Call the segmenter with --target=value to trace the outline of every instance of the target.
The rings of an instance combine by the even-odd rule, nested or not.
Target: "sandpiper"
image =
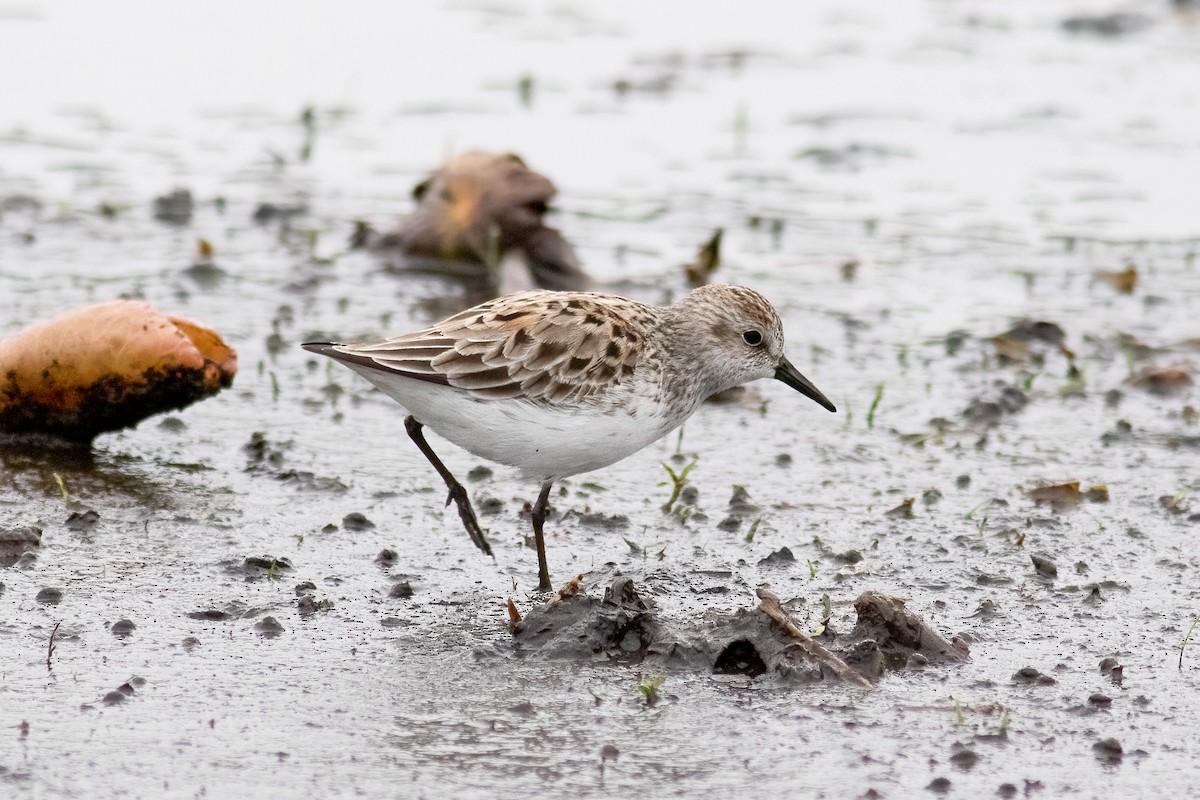
[[[313,342],[301,346],[341,362],[371,382],[407,409],[406,431],[445,482],[469,536],[487,555],[492,553],[464,489],[436,455],[422,434],[425,424],[459,447],[485,459],[514,467],[540,482],[540,493],[532,511],[541,592],[551,590],[543,533],[550,490],[555,480],[611,465],[666,435],[689,418],[708,395],[760,378],[776,378],[833,412],[837,408],[785,358],[782,324],[776,311],[760,293],[742,286],[708,285],[696,289],[671,306],[655,307],[614,295],[585,292],[523,291],[490,300],[422,329],[383,340],[355,343]]]

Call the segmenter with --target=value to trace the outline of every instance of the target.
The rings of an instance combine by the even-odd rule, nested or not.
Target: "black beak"
[[[774,377],[813,400],[831,412],[836,412],[836,407],[806,378],[783,356],[775,373]]]

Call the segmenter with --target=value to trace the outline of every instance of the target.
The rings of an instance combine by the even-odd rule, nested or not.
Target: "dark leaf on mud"
[[[1158,498],[1159,506],[1171,515],[1178,515],[1186,511],[1186,504],[1183,498],[1178,495],[1163,495]]]
[[[1030,320],[1026,319],[1018,322],[1007,331],[992,338],[998,356],[1016,361],[1022,361],[1029,357],[1031,345],[1035,343],[1056,347],[1061,346],[1065,339],[1065,333],[1061,327],[1051,322]]]
[[[1132,294],[1136,287],[1138,280],[1138,272],[1134,267],[1129,267],[1124,270],[1099,270],[1094,273],[1094,280],[1112,287],[1118,292],[1124,294]]]
[[[1165,368],[1145,367],[1138,374],[1125,381],[1130,385],[1159,396],[1169,396],[1179,393],[1193,385],[1193,378],[1183,369],[1171,367]]]
[[[709,239],[700,247],[694,262],[685,266],[684,271],[689,283],[693,286],[700,286],[706,283],[711,275],[720,265],[720,246],[723,233],[723,229],[717,228]]]
[[[1068,482],[1060,484],[1037,487],[1028,491],[1027,496],[1039,505],[1048,505],[1055,510],[1063,510],[1077,506],[1083,501],[1083,495],[1080,491],[1078,482]]]

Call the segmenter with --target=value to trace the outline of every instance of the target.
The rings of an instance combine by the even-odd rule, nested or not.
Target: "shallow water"
[[[1126,383],[1143,366],[1197,368],[1200,22],[1166,4],[1145,6],[1146,28],[1117,38],[1066,33],[1058,24],[1081,7],[1056,3],[750,3],[720,11],[666,4],[259,4],[212,3],[189,10],[128,2],[66,7],[34,3],[0,9],[0,72],[12,76],[0,122],[0,334],[81,303],[131,295],[216,328],[239,350],[241,372],[231,390],[189,409],[98,440],[92,457],[6,450],[0,462],[0,528],[41,527],[37,555],[0,571],[0,783],[11,796],[505,796],[537,790],[578,795],[757,793],[767,796],[995,795],[1005,783],[1027,797],[1186,794],[1195,784],[1197,651],[1179,647],[1199,610],[1195,388],[1160,397]],[[436,278],[398,278],[346,244],[357,218],[383,227],[410,207],[409,188],[448,152],[512,148],[559,185],[559,225],[595,276],[647,301],[667,301],[685,290],[680,267],[717,226],[726,229],[720,280],[755,285],[782,310],[792,359],[840,408],[835,417],[775,383],[741,406],[705,406],[682,431],[618,465],[565,483],[547,539],[555,581],[583,571],[594,594],[612,568],[634,577],[672,623],[701,625],[705,613],[754,606],[756,585],[797,601],[800,623],[816,628],[828,593],[836,631],[853,625],[852,600],[868,588],[899,596],[939,631],[973,638],[970,663],[889,674],[873,691],[668,673],[657,706],[643,703],[638,666],[548,661],[512,648],[503,601],[529,609],[537,568],[520,511],[537,489],[502,468],[468,486],[497,509],[485,519],[497,558],[485,559],[464,536],[432,471],[404,436],[400,410],[349,373],[293,346],[321,334],[348,337],[403,331],[455,302],[457,287]],[[1075,359],[1041,344],[1027,363],[1003,364],[991,339],[1021,318],[1057,322]],[[705,519],[665,516],[661,466],[680,451]],[[1034,504],[1025,489],[1068,481],[1107,486],[1110,500],[1061,511]],[[154,221],[152,199],[181,186],[198,200],[190,225]],[[985,426],[963,412],[1007,385],[1029,401]],[[720,527],[735,483],[762,509],[731,532]],[[251,222],[260,202],[308,207],[289,224]],[[189,271],[200,236],[214,244],[219,274]],[[301,615],[295,587],[306,580],[332,608]],[[1137,288],[1122,295],[1095,273],[1135,267]],[[300,163],[304,105],[317,110],[312,159]],[[478,462],[434,438],[449,466],[462,477]],[[616,532],[579,522],[583,512],[629,517]],[[784,545],[798,558],[790,567],[758,563]],[[1025,665],[1055,679],[1051,685],[1013,681]],[[1051,558],[1058,577],[1039,577],[1029,555]],[[1109,656],[1125,667],[1119,686],[1098,665]],[[1114,760],[1092,747],[1110,736],[1125,750]],[[291,569],[245,567],[260,556],[288,560]],[[350,531],[342,517],[360,511],[375,527]],[[516,83],[533,77],[532,104],[522,105]],[[912,519],[884,515],[911,496]],[[46,587],[63,590],[57,605],[36,599]],[[123,702],[104,699],[136,675]],[[137,627],[125,637],[109,632],[123,618]],[[389,596],[406,579],[412,598]]]

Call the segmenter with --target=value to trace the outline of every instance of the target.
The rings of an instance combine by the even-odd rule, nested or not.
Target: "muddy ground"
[[[1126,797],[1196,791],[1200,644],[1181,647],[1200,610],[1197,393],[1200,209],[1200,25],[1190,3],[1150,3],[1122,17],[1103,4],[1035,3],[738,3],[723,11],[628,3],[499,5],[427,2],[378,7],[207,4],[187,10],[131,2],[69,8],[37,3],[0,8],[0,70],[13,80],[0,121],[0,334],[82,303],[132,296],[214,327],[239,350],[241,370],[231,390],[195,406],[98,439],[91,453],[10,445],[0,451],[0,795],[18,797],[482,797],[545,795]],[[555,582],[580,574],[589,597],[628,577],[664,627],[703,639],[769,587],[804,629],[833,644],[855,626],[854,601],[866,590],[896,597],[942,635],[969,644],[970,661],[903,665],[867,689],[767,675],[714,674],[697,662],[552,652],[509,634],[508,598],[525,615],[535,608],[536,559],[525,538],[534,485],[432,439],[482,508],[496,558],[481,556],[443,505],[443,488],[404,435],[400,409],[347,371],[298,349],[301,340],[402,332],[460,303],[461,288],[439,276],[398,276],[348,244],[357,220],[384,227],[411,208],[410,187],[448,154],[472,148],[517,151],[561,188],[555,220],[597,280],[646,301],[665,302],[686,290],[681,267],[716,227],[726,231],[719,280],[754,285],[782,310],[791,358],[840,408],[831,416],[778,383],[757,385],[739,403],[706,406],[675,435],[612,468],[563,482],[546,532]],[[690,488],[668,513],[665,463],[689,471]],[[154,198],[189,190],[191,214]]]

